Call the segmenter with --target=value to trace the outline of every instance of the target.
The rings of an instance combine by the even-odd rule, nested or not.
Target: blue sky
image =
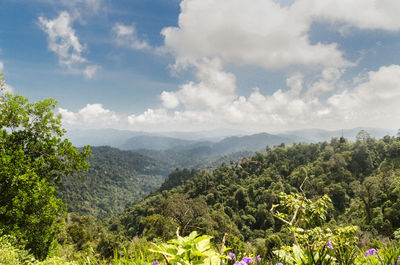
[[[113,128],[152,131],[190,131],[223,128],[271,132],[307,128],[337,129],[364,126],[396,129],[400,127],[400,17],[400,2],[396,0],[297,0],[293,1],[255,0],[166,0],[2,0],[0,6],[0,71],[4,72],[8,90],[27,96],[33,101],[49,97],[57,99],[59,103],[57,111],[63,115],[65,128]]]

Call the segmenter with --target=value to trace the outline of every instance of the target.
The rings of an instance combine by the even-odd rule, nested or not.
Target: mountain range
[[[328,141],[333,137],[344,137],[350,141],[354,141],[358,132],[365,129],[373,138],[381,138],[386,135],[396,135],[396,130],[391,129],[371,128],[358,127],[353,129],[339,130],[307,129],[290,131],[274,134],[263,132],[252,134],[236,130],[224,129],[208,131],[192,132],[148,132],[108,129],[74,130],[69,131],[66,136],[74,145],[79,146],[87,145],[96,146],[102,146],[106,145],[124,150],[134,150],[145,149],[158,151],[165,150],[184,150],[202,147],[211,147],[217,153],[225,154],[237,151],[258,151],[265,150],[266,146],[274,146],[282,143],[289,144],[296,142],[300,142],[311,143],[315,142]]]

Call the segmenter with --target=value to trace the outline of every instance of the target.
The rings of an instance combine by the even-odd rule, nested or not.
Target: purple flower
[[[253,258],[249,257],[244,257],[242,260],[242,262],[246,263],[247,265],[251,263],[253,263]]]
[[[256,255],[258,256],[256,257],[258,261],[261,261],[261,259],[260,255]]]
[[[330,249],[334,249],[332,244],[330,240],[328,238],[328,243],[326,243],[326,247],[327,245]]]
[[[276,263],[278,264],[274,264],[277,265],[284,265],[281,263]]]
[[[234,253],[231,252],[227,255],[233,260],[237,259],[236,258],[236,257]]]
[[[159,262],[158,261],[154,261],[153,264],[154,265],[159,265]]]
[[[365,252],[365,257],[369,257],[368,256],[376,254],[376,249],[373,248],[368,250]]]

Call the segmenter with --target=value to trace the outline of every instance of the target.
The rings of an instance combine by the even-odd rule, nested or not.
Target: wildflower
[[[365,257],[367,257],[371,255],[375,255],[376,253],[376,249],[373,248],[368,250],[365,252]]]
[[[236,258],[236,257],[234,253],[231,252],[227,255],[233,260],[237,259]]]
[[[154,265],[159,265],[159,262],[158,261],[154,261],[153,264]]]
[[[327,246],[331,249],[334,249],[332,244],[330,240],[328,238],[328,243],[324,244]]]
[[[260,255],[256,255],[258,256],[256,257],[258,261],[261,261],[261,259]]]
[[[276,263],[278,264],[274,264],[277,265],[284,265],[281,263]]]
[[[253,263],[253,258],[249,257],[245,257],[242,259],[242,263],[243,262],[247,264]]]

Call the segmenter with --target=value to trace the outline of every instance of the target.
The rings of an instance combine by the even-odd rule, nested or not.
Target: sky
[[[371,127],[391,129],[400,128],[400,15],[400,1],[396,0],[150,0],[0,0],[0,72],[4,73],[7,91],[23,95],[34,101],[51,97],[58,101],[56,112],[61,114],[66,129],[93,129],[110,128],[143,131],[188,131],[211,130],[220,128],[241,130],[249,132],[275,132],[310,128],[329,129],[345,129],[357,127]]]

